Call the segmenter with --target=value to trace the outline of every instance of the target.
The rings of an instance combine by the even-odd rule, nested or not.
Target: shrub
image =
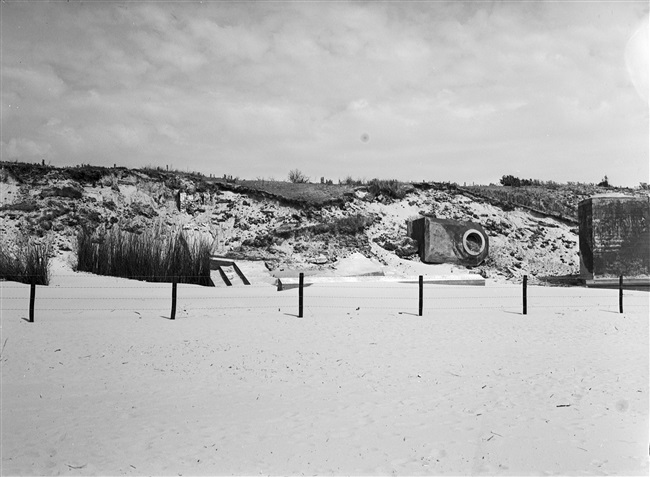
[[[174,232],[160,228],[140,234],[131,233],[114,228],[108,231],[93,234],[90,230],[82,228],[77,237],[77,270],[90,272],[96,274],[138,279],[153,282],[172,282],[175,276],[180,283],[189,283],[207,286],[214,286],[210,276],[210,268],[211,242],[203,237],[189,240],[183,231]]]
[[[12,247],[4,243],[0,251],[0,279],[2,279],[24,283],[29,283],[33,282],[39,285],[48,285],[50,280],[50,265],[51,245],[48,243],[42,243],[31,240],[27,241],[22,241]]]
[[[339,184],[342,184],[348,186],[359,186],[363,185],[364,181],[360,179],[353,179],[349,174],[342,182],[339,178]]]
[[[293,183],[308,183],[309,181],[309,177],[303,174],[300,170],[296,169],[294,169],[289,172],[288,177],[289,181]]]
[[[521,179],[517,177],[510,175],[504,175],[500,180],[501,185],[508,186],[516,187],[527,186],[540,186],[547,185],[553,188],[553,180],[546,183],[540,180],[536,179]]]
[[[366,227],[372,223],[372,221],[360,214],[357,214],[352,216],[339,219],[332,224],[335,233],[349,235],[355,235],[361,233]]]
[[[105,167],[93,166],[83,164],[74,168],[68,168],[65,170],[67,175],[72,179],[79,182],[83,182],[87,183],[96,182],[103,178],[108,172]]]
[[[372,179],[368,184],[368,188],[369,192],[376,196],[380,194],[395,199],[401,199],[405,197],[406,191],[401,182],[394,180],[386,180]]]
[[[504,175],[500,180],[501,185],[505,186],[520,187],[521,185],[521,180],[518,178],[511,175]]]
[[[315,234],[322,234],[329,233],[337,235],[356,235],[363,232],[365,228],[373,223],[373,219],[356,213],[354,216],[339,218],[327,223],[316,224],[308,229]]]
[[[610,183],[609,183],[607,175],[605,175],[601,181],[597,184],[600,187],[610,187]]]

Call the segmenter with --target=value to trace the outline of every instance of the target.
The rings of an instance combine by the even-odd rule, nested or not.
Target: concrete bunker
[[[581,278],[588,280],[604,280],[616,278],[622,275],[627,278],[650,278],[650,197],[646,197],[618,195],[597,195],[581,201],[578,207],[580,266]]]
[[[436,218],[425,216],[407,221],[408,236],[418,242],[418,252],[422,262],[434,264],[441,263],[455,263],[470,266],[478,266],[485,260],[489,252],[489,240],[487,234],[481,225],[473,222],[465,222]]]

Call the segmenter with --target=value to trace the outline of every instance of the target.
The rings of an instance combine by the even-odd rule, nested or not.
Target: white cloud
[[[194,41],[215,59],[222,59],[230,62],[243,61],[260,61],[269,48],[269,42],[254,30],[239,26],[221,26],[217,22],[204,18],[189,19],[189,31]]]
[[[49,153],[51,149],[50,145],[38,143],[32,140],[24,138],[11,138],[7,144],[3,140],[0,144],[1,144],[2,157],[10,160],[15,159],[26,158],[30,160],[43,158]]]
[[[365,99],[361,99],[350,102],[347,108],[350,111],[357,111],[363,109],[368,108],[369,104],[367,100]]]
[[[53,100],[57,100],[64,94],[67,89],[66,85],[60,77],[55,73],[50,65],[44,64],[31,67],[15,66],[3,66],[1,74],[3,83],[3,90],[14,91],[21,99],[40,100],[46,99]]]
[[[390,175],[430,170],[432,160],[438,161],[437,169],[450,173],[481,170],[484,178],[496,180],[512,160],[525,175],[559,179],[568,157],[585,169],[598,157],[607,166],[605,155],[620,151],[647,172],[648,113],[631,86],[624,60],[626,43],[648,8],[639,4],[531,2],[482,3],[470,2],[361,3],[323,2],[86,3],[80,4],[22,2],[3,4],[2,110],[4,151],[25,154],[48,145],[51,156],[79,162],[128,160],[133,165],[193,161],[194,167],[223,168],[239,176],[269,175],[295,160],[313,160],[313,177],[327,174],[326,168],[351,167],[344,174],[357,175],[371,167]],[[359,141],[363,133],[370,134],[371,141]],[[400,168],[390,173],[397,157]],[[636,176],[630,173],[626,181],[634,183]]]

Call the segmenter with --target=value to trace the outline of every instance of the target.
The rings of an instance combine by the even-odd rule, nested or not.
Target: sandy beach
[[[315,284],[305,288],[305,317],[297,318],[297,289],[278,292],[269,283],[220,289],[179,284],[177,320],[169,321],[171,286],[69,272],[54,276],[50,287],[38,287],[34,323],[26,322],[29,285],[2,282],[2,475],[474,475],[648,475],[648,293],[625,291],[625,313],[618,314],[618,291],[575,288],[529,287],[528,315],[522,315],[520,286],[489,283],[484,287],[425,286],[424,316],[417,316],[417,286],[397,283]]]

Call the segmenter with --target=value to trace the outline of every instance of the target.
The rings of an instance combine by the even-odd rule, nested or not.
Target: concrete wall
[[[407,222],[408,235],[417,241],[421,260],[425,263],[455,263],[470,266],[480,265],[489,254],[489,240],[486,232],[479,224],[471,222],[464,222],[426,217],[421,217]]]
[[[425,217],[421,217],[417,219],[412,219],[407,221],[407,235],[418,242],[418,254],[422,259],[424,247],[425,221]]]
[[[581,202],[578,207],[579,225],[579,241],[581,269],[581,275],[586,279],[613,278],[622,275],[626,277],[650,277],[650,202],[648,197],[616,196],[595,196]]]

